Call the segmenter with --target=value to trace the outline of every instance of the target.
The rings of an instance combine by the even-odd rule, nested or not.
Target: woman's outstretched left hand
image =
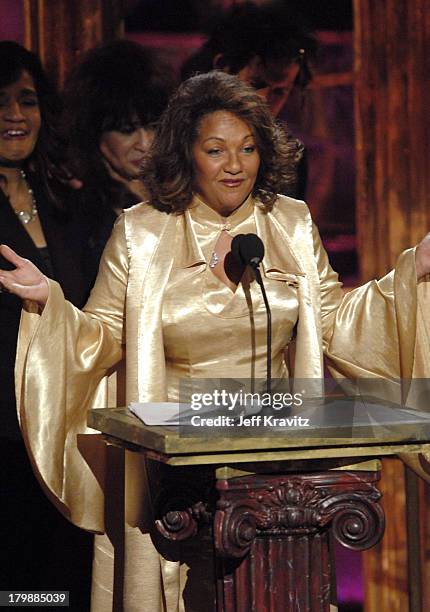
[[[14,270],[0,270],[0,289],[5,290],[16,295],[22,299],[34,301],[43,307],[46,303],[48,298],[48,283],[46,278],[38,268],[29,260],[21,257],[7,245],[0,245],[0,254],[8,261],[15,266]]]

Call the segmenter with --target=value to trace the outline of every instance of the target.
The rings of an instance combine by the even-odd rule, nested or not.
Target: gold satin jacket
[[[83,313],[64,301],[58,284],[50,280],[50,298],[41,316],[30,303],[23,311],[16,371],[19,415],[27,444],[45,484],[62,501],[67,502],[68,464],[78,469],[80,480],[85,475],[97,485],[83,460],[72,461],[69,454],[76,445],[70,438],[88,431],[85,420],[99,381],[121,359],[123,345],[127,346],[127,380],[126,401],[166,401],[165,365],[160,321],[163,291],[168,279],[173,260],[176,229],[179,217],[162,213],[145,204],[139,204],[125,212],[118,220],[104,254],[96,284]],[[258,203],[255,207],[257,231],[267,248],[263,266],[266,274],[279,273],[295,278],[298,284],[299,306],[294,367],[294,377],[323,379],[322,363],[323,349],[341,373],[353,377],[378,375],[390,378],[411,378],[415,347],[416,287],[413,249],[404,251],[395,270],[379,281],[372,281],[344,296],[336,274],[331,268],[306,204],[281,195],[272,212],[265,213]],[[74,508],[74,494],[69,506],[72,518],[83,527],[103,532],[103,522],[93,509],[90,513]],[[49,440],[49,459],[45,456]],[[49,410],[48,405],[55,405],[57,410]]]
[[[107,485],[105,469],[105,448],[96,432],[86,427],[86,412],[92,406],[114,405],[108,395],[106,376],[121,360],[126,345],[126,396],[120,403],[167,401],[166,376],[161,320],[163,295],[173,263],[176,241],[183,218],[160,212],[144,203],[125,211],[116,224],[103,256],[95,286],[83,313],[66,302],[57,283],[49,280],[50,296],[41,315],[30,302],[23,310],[16,368],[17,404],[23,435],[35,470],[46,492],[67,517],[81,527],[100,533],[105,530],[103,491]],[[327,355],[336,372],[351,377],[377,376],[410,379],[414,372],[425,370],[426,361],[416,347],[417,294],[413,248],[402,254],[394,271],[379,281],[372,281],[344,296],[305,203],[280,195],[272,211],[266,213],[259,202],[254,203],[255,228],[266,247],[263,267],[265,276],[296,281],[299,307],[292,374],[295,378],[323,380],[323,352]],[[126,452],[126,522],[145,531],[150,510],[145,499],[146,480],[135,476],[142,466],[131,466],[140,460]],[[173,584],[175,569],[166,562],[163,571],[164,584]],[[191,239],[186,248],[200,256],[198,242]],[[158,601],[147,606],[151,612],[163,609]],[[171,601],[177,601],[177,589],[172,587]],[[157,567],[153,553],[147,567]],[[173,604],[168,610],[183,609]]]

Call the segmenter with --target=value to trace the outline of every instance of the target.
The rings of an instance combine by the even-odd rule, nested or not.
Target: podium
[[[320,434],[304,436],[302,432],[273,436],[251,434],[234,436],[214,435],[206,429],[188,437],[174,427],[146,426],[126,409],[93,409],[89,415],[89,425],[103,433],[106,443],[139,453],[162,466],[159,491],[155,501],[155,524],[160,537],[172,541],[186,541],[205,528],[214,541],[216,612],[292,612],[298,610],[310,612],[327,612],[334,600],[335,570],[331,557],[331,542],[333,538],[352,550],[365,550],[380,541],[384,531],[384,514],[380,504],[380,494],[376,486],[380,476],[380,457],[408,453],[430,452],[430,425],[409,423],[379,427],[375,424],[360,429],[360,437],[339,437],[339,431],[327,430]]]

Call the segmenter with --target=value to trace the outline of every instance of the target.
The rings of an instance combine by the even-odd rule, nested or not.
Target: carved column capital
[[[231,481],[219,481],[217,485],[220,497],[217,503],[214,528],[215,543],[218,553],[227,557],[241,558],[247,554],[257,536],[275,536],[310,535],[319,531],[331,522],[334,536],[346,547],[360,550],[373,546],[382,536],[384,528],[384,514],[378,503],[381,494],[372,483],[376,478],[373,473],[326,472],[321,474],[294,476],[274,476],[237,478]]]

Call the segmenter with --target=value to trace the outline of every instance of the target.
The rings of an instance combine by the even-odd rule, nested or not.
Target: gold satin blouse
[[[220,233],[225,230],[232,236],[256,232],[253,203],[251,197],[227,218],[222,217],[196,197],[188,215],[182,218],[182,227],[168,283],[163,296],[162,324],[169,400],[178,402],[180,379],[213,378],[258,379],[264,384],[266,376],[266,312],[260,288],[248,269],[234,292],[215,276],[208,264]],[[290,340],[298,317],[298,302],[297,289],[292,282],[265,277],[264,283],[272,313],[272,375],[276,380],[289,377],[284,358],[284,351]],[[187,246],[192,239],[196,239],[201,251],[201,258],[189,257]]]
[[[418,309],[413,249],[405,252],[399,259],[396,270],[379,281],[373,281],[344,296],[304,203],[280,195],[272,211],[266,212],[258,201],[249,199],[225,221],[197,199],[183,215],[166,215],[143,203],[129,209],[119,218],[102,258],[98,279],[83,313],[64,300],[59,284],[50,280],[50,295],[42,314],[31,303],[25,305],[22,316],[16,363],[17,406],[24,439],[40,483],[60,510],[77,525],[106,535],[96,537],[92,610],[105,612],[111,608],[114,570],[112,542],[124,547],[123,598],[125,612],[178,612],[185,609],[182,597],[186,574],[177,562],[164,559],[154,547],[148,533],[151,514],[146,465],[139,454],[125,452],[125,525],[115,513],[117,474],[112,466],[107,467],[105,446],[86,424],[86,411],[92,406],[114,405],[105,377],[120,362],[126,345],[126,397],[118,402],[163,401],[177,397],[178,379],[183,376],[265,377],[265,314],[256,282],[240,285],[234,294],[213,275],[207,264],[220,231],[258,233],[266,248],[262,273],[274,314],[273,341],[274,376],[288,375],[281,353],[293,334],[295,347],[290,376],[320,381],[323,377],[323,349],[337,373],[353,377],[372,375],[394,378],[428,375],[428,343],[415,332],[423,312]]]

